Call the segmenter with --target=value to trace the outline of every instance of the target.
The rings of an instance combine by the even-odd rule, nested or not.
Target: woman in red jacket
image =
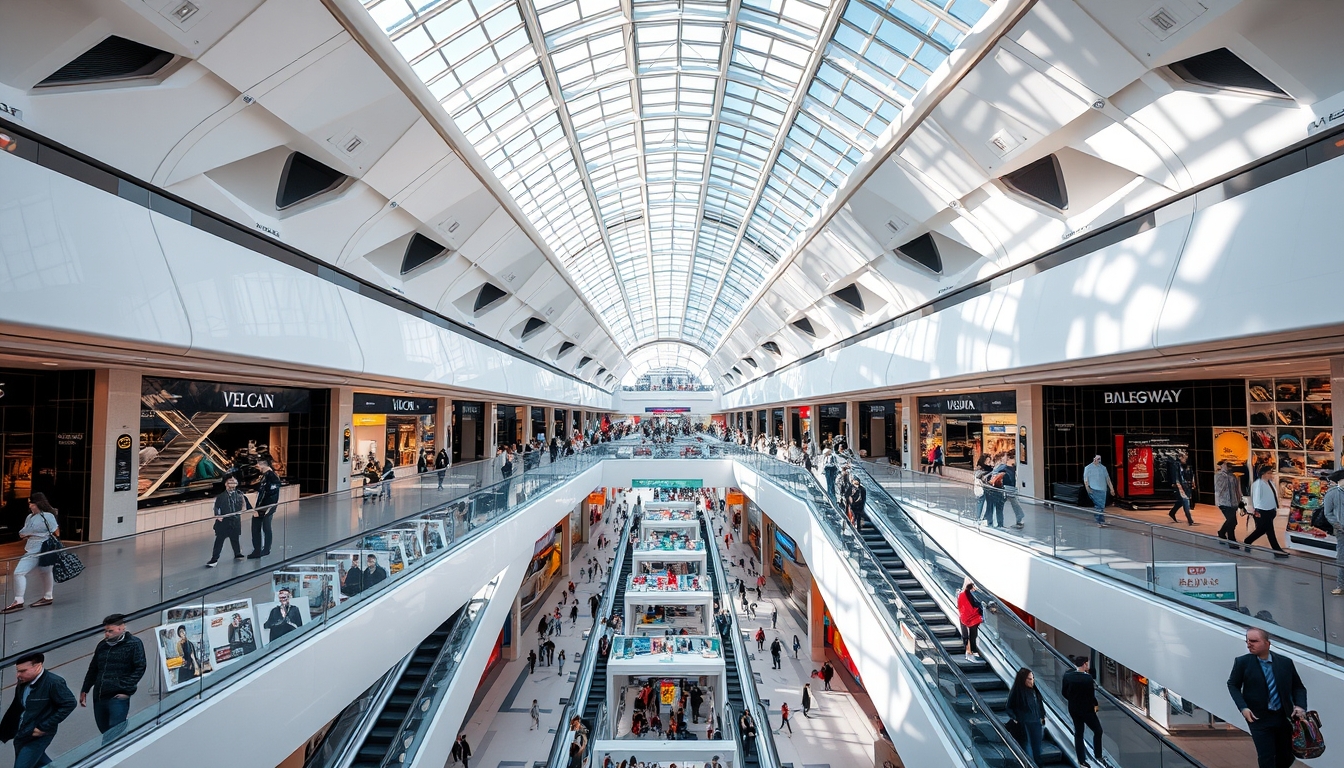
[[[973,594],[974,586],[973,581],[967,580],[958,595],[957,601],[961,628],[961,633],[966,645],[966,660],[977,662],[982,660],[978,653],[978,631],[983,619],[980,603]]]

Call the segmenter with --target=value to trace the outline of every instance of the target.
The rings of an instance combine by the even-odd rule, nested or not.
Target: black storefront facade
[[[240,382],[200,381],[147,376],[141,379],[141,403],[138,505],[142,508],[206,498],[217,493],[225,476],[235,473],[247,487],[259,476],[254,464],[263,454],[272,457],[274,469],[287,484],[298,484],[302,494],[326,493],[328,485],[330,390],[267,386]]]
[[[1167,458],[1185,449],[1195,473],[1196,502],[1213,504],[1213,479],[1216,457],[1228,455],[1228,438],[1244,444],[1247,419],[1245,380],[1227,379],[1072,387],[1046,386],[1042,388],[1045,435],[1044,469],[1047,493],[1058,500],[1078,504],[1076,495],[1081,488],[1083,470],[1096,454],[1102,456],[1117,490],[1117,502],[1128,507],[1170,505],[1175,497],[1167,472]]]
[[[484,459],[486,430],[487,429],[485,404],[481,402],[460,401],[454,400],[451,445],[452,463]]]
[[[28,497],[35,492],[43,492],[57,509],[62,539],[87,540],[91,473],[90,436],[92,432],[94,375],[92,371],[0,369],[0,498],[3,502],[3,511],[0,515],[0,539],[14,542],[28,512]]]
[[[900,456],[897,440],[900,420],[899,401],[895,400],[861,402],[859,405],[858,444],[855,449],[870,458],[884,457],[888,458]]]

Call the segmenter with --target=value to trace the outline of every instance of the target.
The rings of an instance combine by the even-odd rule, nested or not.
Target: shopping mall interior
[[[1344,2],[1302,0],[0,0],[0,708],[0,768],[195,764],[268,768],[1085,768],[1283,768],[1340,764],[1325,743],[1344,734],[1344,445],[1344,262],[1334,250],[1344,234]]]

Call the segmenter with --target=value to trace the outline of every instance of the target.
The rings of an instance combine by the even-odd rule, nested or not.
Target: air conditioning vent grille
[[[790,323],[801,332],[807,335],[815,338],[817,335],[814,327],[808,318],[804,317]]]
[[[1248,91],[1283,96],[1288,95],[1267,78],[1227,48],[1218,48],[1172,64],[1168,67],[1182,79],[1193,84],[1225,89]]]
[[[923,267],[936,274],[942,274],[943,268],[941,257],[935,241],[930,233],[926,233],[895,249],[896,253]]]
[[[494,304],[508,295],[504,290],[488,282],[482,285],[475,300],[473,311],[480,312],[485,309]]]
[[[1055,155],[1051,154],[1001,177],[1001,181],[1012,190],[1017,193],[1062,211],[1068,208],[1068,196],[1060,165]]]
[[[37,87],[55,86],[114,81],[149,77],[157,73],[174,58],[173,54],[114,35],[105,39],[37,84]]]
[[[346,178],[345,174],[335,170],[299,152],[292,152],[287,160],[281,175],[275,202],[277,210],[284,210],[304,201],[311,199],[337,188]]]
[[[526,339],[547,325],[547,322],[539,318],[534,317],[527,320],[521,334],[522,339]]]
[[[433,240],[416,232],[409,241],[403,257],[400,273],[405,275],[430,261],[447,252],[447,248]]]
[[[782,351],[776,342],[768,341],[761,345],[763,349],[772,354],[778,356],[782,356]]]
[[[864,300],[856,284],[852,284],[834,292],[832,296],[838,300],[852,307],[860,312],[865,312]]]
[[[560,346],[557,351],[556,356],[557,360],[562,357],[576,346],[573,342],[565,341]]]

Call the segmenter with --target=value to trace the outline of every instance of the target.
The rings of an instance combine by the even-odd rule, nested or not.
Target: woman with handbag
[[[29,504],[30,512],[19,532],[20,537],[24,540],[24,553],[14,572],[14,602],[0,612],[7,614],[23,610],[28,574],[34,572],[43,589],[43,597],[33,602],[33,608],[52,605],[54,584],[53,565],[42,565],[39,561],[44,551],[43,545],[50,539],[55,539],[59,530],[59,524],[55,516],[57,511],[49,502],[44,493],[38,492],[30,496]]]

